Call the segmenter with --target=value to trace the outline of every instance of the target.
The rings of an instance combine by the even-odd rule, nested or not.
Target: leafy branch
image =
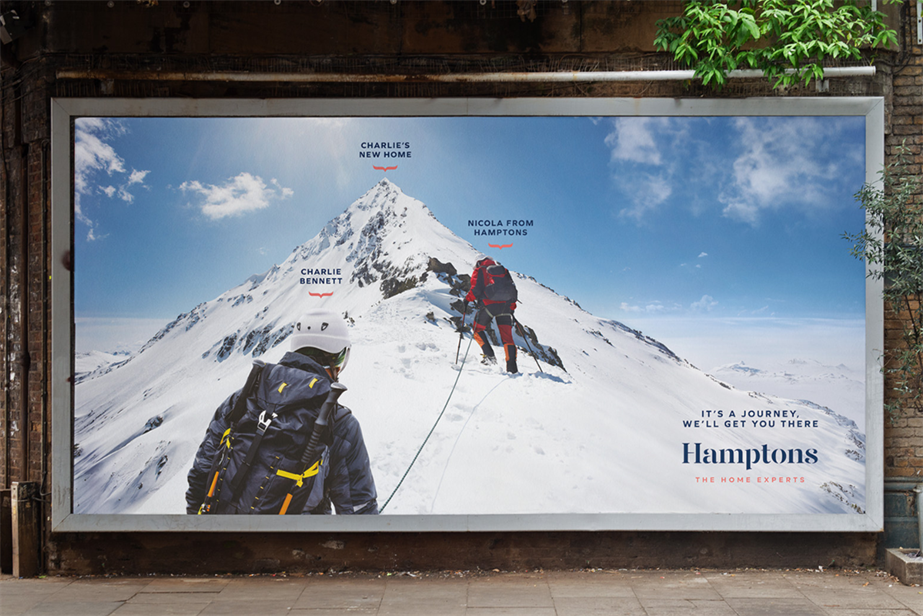
[[[672,53],[676,61],[695,70],[695,74],[705,85],[724,86],[730,71],[738,69],[760,69],[767,78],[774,80],[773,88],[792,86],[801,82],[823,79],[823,64],[828,59],[862,59],[862,49],[886,47],[897,42],[897,33],[884,24],[884,14],[857,0],[740,0],[733,2],[718,0],[687,0],[682,15],[659,20],[654,43],[657,49]],[[900,3],[902,0],[883,0],[887,3]]]
[[[902,325],[900,345],[890,345],[884,356],[884,375],[892,379],[895,397],[884,405],[892,420],[898,416],[903,405],[923,413],[923,300],[923,203],[917,197],[923,188],[920,176],[910,173],[914,154],[905,146],[900,146],[893,161],[881,171],[881,187],[867,184],[856,194],[856,199],[866,211],[866,229],[859,233],[844,234],[844,238],[852,242],[851,255],[867,261],[870,277],[884,280],[883,299],[887,307],[899,318]]]

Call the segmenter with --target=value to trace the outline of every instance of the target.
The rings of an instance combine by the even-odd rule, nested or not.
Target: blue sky
[[[137,118],[77,120],[75,151],[75,297],[78,325],[96,319],[163,323],[280,262],[384,176],[429,207],[445,226],[513,269],[532,276],[595,314],[630,324],[682,319],[863,319],[864,313],[863,265],[851,257],[842,232],[860,230],[864,216],[852,196],[865,180],[864,118],[835,117],[739,118],[467,118],[225,118]],[[504,239],[475,237],[469,219],[533,220],[527,236]],[[409,143],[410,159],[360,159],[365,143]],[[515,243],[498,253],[486,243]],[[371,167],[398,164],[385,174]]]

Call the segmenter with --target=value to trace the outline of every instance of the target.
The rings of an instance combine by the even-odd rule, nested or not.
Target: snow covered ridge
[[[107,353],[98,351],[92,351],[87,353],[78,353],[75,357],[75,383],[79,383],[87,379],[91,379],[106,373],[130,359],[130,354],[126,352]]]
[[[218,404],[242,386],[254,357],[273,363],[283,356],[294,320],[308,308],[325,308],[345,316],[354,347],[342,381],[349,389],[342,399],[362,424],[381,503],[393,492],[448,399],[444,415],[387,510],[387,514],[671,513],[855,513],[865,508],[864,435],[853,422],[813,403],[738,390],[702,372],[672,353],[666,345],[616,321],[596,317],[532,278],[513,272],[522,302],[515,314],[524,335],[516,334],[521,374],[512,376],[478,362],[479,349],[467,332],[459,334],[470,273],[482,253],[438,222],[427,207],[384,179],[324,226],[313,238],[295,248],[284,262],[257,276],[241,271],[241,284],[177,317],[127,361],[88,374],[75,388],[75,513],[182,513],[187,469]],[[715,449],[817,450],[817,463],[766,470],[758,466],[732,471],[753,478],[743,485],[721,480],[721,470],[683,462],[684,443],[701,442]],[[700,427],[687,423],[714,409],[792,409],[816,426],[811,429]],[[319,289],[299,282],[304,269],[341,269],[344,282]],[[789,481],[769,481],[782,473],[791,476]]]

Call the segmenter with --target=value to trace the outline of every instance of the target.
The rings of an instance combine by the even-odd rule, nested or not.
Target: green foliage
[[[823,64],[826,59],[862,59],[862,48],[879,48],[897,42],[896,32],[884,26],[884,13],[872,10],[868,3],[856,0],[743,0],[732,2],[717,0],[687,0],[683,14],[658,21],[654,44],[658,49],[670,52],[678,62],[695,70],[696,76],[702,79],[704,84],[720,87],[726,83],[728,71],[739,69],[759,69],[779,87],[823,78]],[[898,3],[902,0],[883,0],[887,3]]]
[[[855,197],[866,212],[867,226],[862,233],[844,234],[844,238],[852,242],[851,254],[867,261],[870,277],[884,280],[883,297],[887,307],[900,317],[902,325],[902,345],[891,345],[884,355],[884,374],[892,380],[895,397],[884,405],[892,419],[898,417],[902,407],[907,407],[923,413],[923,205],[914,199],[921,193],[921,178],[911,173],[912,153],[902,145],[893,161],[881,173],[880,186],[865,184]]]

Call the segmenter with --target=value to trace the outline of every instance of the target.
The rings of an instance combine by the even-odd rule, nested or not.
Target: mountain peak
[[[362,195],[347,211],[354,208],[359,210],[380,209],[384,208],[389,203],[393,204],[397,199],[404,196],[403,191],[397,185],[385,178],[383,178]]]

